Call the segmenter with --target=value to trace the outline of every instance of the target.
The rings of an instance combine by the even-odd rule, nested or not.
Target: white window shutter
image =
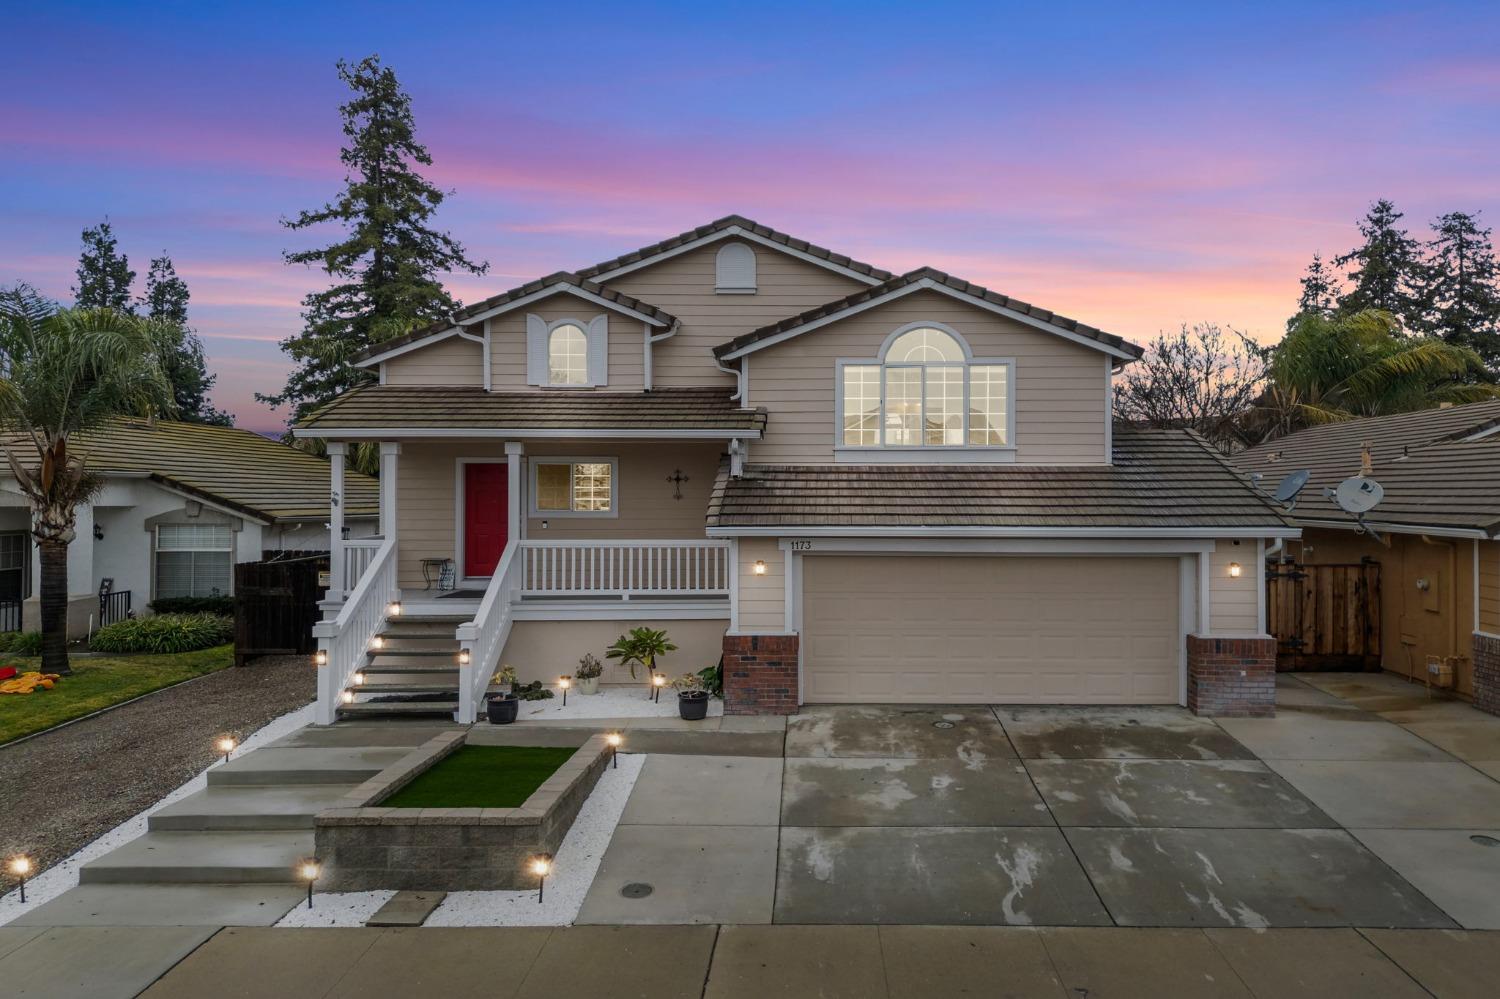
[[[593,386],[607,386],[608,372],[608,319],[606,315],[600,315],[589,322],[587,332],[588,360],[588,383]]]
[[[539,315],[527,314],[526,319],[527,343],[527,385],[547,385],[549,380],[548,330],[546,322]]]

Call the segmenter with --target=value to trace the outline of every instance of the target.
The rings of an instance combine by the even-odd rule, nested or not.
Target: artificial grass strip
[[[415,808],[455,808],[462,807],[507,808],[518,807],[577,751],[573,748],[505,746],[466,746],[451,754],[379,804],[388,807]]]

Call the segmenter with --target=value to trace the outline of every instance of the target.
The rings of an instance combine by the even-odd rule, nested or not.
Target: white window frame
[[[561,319],[548,324],[544,340],[547,353],[546,363],[548,375],[546,387],[556,389],[589,387],[591,384],[589,366],[590,354],[590,341],[588,324],[570,319]],[[557,383],[551,380],[553,366],[551,349],[554,335],[561,329],[569,326],[574,327],[582,336],[582,355],[583,365],[582,380],[577,382]]]
[[[620,486],[619,461],[618,457],[594,456],[533,456],[528,459],[528,494],[527,498],[528,516],[533,519],[578,518],[609,519],[618,518],[620,505]],[[540,465],[568,464],[570,468],[570,506],[573,502],[573,473],[570,466],[580,464],[606,464],[610,465],[611,505],[609,511],[545,510],[538,508],[538,472]]]
[[[564,391],[606,387],[608,383],[608,315],[601,314],[587,321],[571,315],[549,320],[534,313],[526,315],[527,384],[544,390]],[[551,361],[550,348],[552,332],[564,325],[576,326],[583,331],[585,340],[585,381],[577,384],[550,384]]]
[[[223,552],[228,558],[228,586],[221,596],[234,596],[234,568],[237,558],[237,543],[236,532],[233,527],[225,524],[212,523],[208,526],[224,527],[229,534],[227,546],[223,548],[181,548],[161,549],[161,528],[168,527],[195,527],[201,525],[193,524],[168,523],[155,525],[151,528],[152,538],[150,577],[150,594],[152,600],[162,598],[159,592],[159,572],[160,556],[164,551],[168,553],[185,552]]]
[[[874,358],[837,358],[834,415],[834,460],[841,462],[912,462],[921,456],[923,461],[935,463],[992,462],[1005,463],[1014,461],[1017,448],[1015,417],[1016,383],[1016,363],[1014,357],[974,357],[966,339],[952,327],[931,320],[904,324],[888,335]],[[891,347],[901,335],[918,329],[934,329],[953,337],[963,353],[962,362],[943,362],[963,369],[963,443],[950,445],[925,444],[890,445],[885,443],[886,369],[894,367],[926,367],[921,364],[888,363],[886,359]],[[970,390],[970,368],[996,365],[1006,368],[1005,445],[977,445],[969,443]],[[876,444],[848,444],[844,442],[845,369],[848,365],[878,367],[880,441]],[[926,382],[923,377],[924,415]]]

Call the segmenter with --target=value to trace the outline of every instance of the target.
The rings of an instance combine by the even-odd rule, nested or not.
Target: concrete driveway
[[[1331,674],[1281,680],[1278,718],[1213,722],[1176,708],[811,706],[788,722],[784,758],[651,756],[582,911],[581,922],[984,924],[1055,926],[1500,928],[1500,781],[1500,721],[1387,676]]]

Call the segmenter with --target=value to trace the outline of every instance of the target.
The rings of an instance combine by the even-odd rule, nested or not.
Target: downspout
[[[742,401],[744,387],[743,368],[728,368],[717,358],[715,358],[715,363],[717,368],[724,373],[733,375],[736,379],[736,389],[731,398],[732,401]]]
[[[680,321],[674,320],[670,327],[664,332],[654,336],[650,334],[648,324],[646,328],[644,359],[644,389],[649,392],[653,387],[653,344],[664,340],[676,335],[680,328]]]
[[[486,391],[491,390],[491,380],[489,319],[483,321],[483,335],[470,334],[453,316],[449,318],[457,328],[460,338],[481,344],[482,352],[483,384]]]
[[[1426,544],[1446,547],[1448,551],[1449,573],[1449,592],[1447,597],[1448,613],[1450,624],[1450,655],[1456,657],[1460,655],[1459,648],[1457,606],[1457,553],[1456,542],[1450,539],[1436,539],[1424,534],[1420,538]]]
[[[1284,561],[1284,556],[1283,551],[1285,547],[1285,538],[1279,536],[1270,547],[1265,549],[1264,556],[1268,560],[1273,556],[1281,555],[1283,557],[1277,561]]]

